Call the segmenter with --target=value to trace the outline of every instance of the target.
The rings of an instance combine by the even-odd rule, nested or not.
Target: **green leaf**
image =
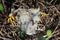
[[[3,10],[3,6],[0,2],[0,11],[2,11]]]
[[[47,30],[47,36],[49,36],[53,33],[52,32],[51,30]]]
[[[60,28],[59,31],[60,33]]]
[[[24,38],[25,37],[25,33],[24,32],[20,32],[19,34],[20,38]]]
[[[38,38],[38,40],[46,40],[46,38],[41,35],[39,35]]]

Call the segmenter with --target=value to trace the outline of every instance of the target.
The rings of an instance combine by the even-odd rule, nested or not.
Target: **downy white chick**
[[[34,8],[28,9],[28,13],[27,10],[24,9],[19,9],[18,14],[19,15],[19,18],[18,19],[19,19],[19,21],[17,21],[18,23],[20,22],[20,24],[21,26],[20,27],[22,31],[24,31],[27,35],[33,35],[36,34],[36,30],[39,30],[37,28],[38,27],[38,22],[40,21],[40,18],[38,16],[41,15],[39,14],[40,9],[39,8],[38,9],[34,9]],[[34,21],[34,25],[31,20],[33,20]],[[31,17],[32,16],[32,18]],[[33,24],[33,25],[32,25]]]

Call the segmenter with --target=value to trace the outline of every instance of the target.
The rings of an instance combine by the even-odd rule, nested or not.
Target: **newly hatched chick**
[[[20,21],[20,26],[19,26],[23,32],[24,31],[27,35],[32,35],[36,34],[36,30],[38,30],[37,27],[38,27],[38,23],[40,20],[39,16],[40,14],[39,13],[40,9],[39,8],[37,9],[32,8],[27,10],[25,9],[21,9],[21,7],[17,13],[19,16],[17,23],[18,21],[18,25]],[[32,23],[34,22],[34,24]],[[18,16],[17,15],[17,17],[18,17]],[[32,21],[33,19],[33,22]]]

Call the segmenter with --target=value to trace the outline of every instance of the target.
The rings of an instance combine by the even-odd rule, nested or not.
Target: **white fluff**
[[[37,26],[39,25],[36,24],[32,25],[32,22],[30,22],[27,28],[26,33],[26,34],[31,35],[36,34]]]
[[[34,23],[38,23],[40,20],[41,19],[37,16],[35,16],[33,17]]]
[[[31,7],[28,11],[34,15],[37,15],[39,13],[40,9],[41,8],[36,9],[32,8]]]
[[[20,17],[22,24],[23,24],[30,21],[30,17],[27,15],[21,15]]]

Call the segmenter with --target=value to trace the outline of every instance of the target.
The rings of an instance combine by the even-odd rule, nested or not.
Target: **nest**
[[[4,12],[4,13],[10,13],[11,12],[11,9],[14,9],[14,12],[16,12],[18,8],[22,8],[22,9],[30,9],[30,8],[34,8],[35,9],[35,8],[40,8],[40,11],[44,12],[45,13],[50,15],[46,17],[46,16],[42,16],[40,15],[41,18],[42,18],[43,21],[41,24],[45,25],[46,29],[46,30],[40,33],[37,34],[43,34],[43,36],[47,29],[51,29],[52,30],[52,35],[49,37],[46,38],[46,40],[60,40],[60,32],[59,29],[60,29],[60,9],[59,8],[60,8],[60,4],[58,3],[57,0],[52,0],[50,1],[50,0],[48,1],[48,0],[16,0],[15,2],[13,2],[12,3],[8,1],[8,2],[6,2],[6,0],[4,0],[2,2],[4,6],[5,11],[2,12],[2,13]],[[2,30],[0,31],[0,38],[2,40],[3,39],[3,40],[26,40],[26,39],[29,40],[29,39],[32,39],[32,40],[36,39],[36,40],[39,40],[37,38],[38,35],[35,36],[35,38],[33,37],[31,38],[31,36],[28,35],[25,35],[23,38],[24,39],[20,38],[20,36],[19,36],[20,34],[19,33],[21,31],[19,27],[17,27],[16,28],[15,27],[14,28],[11,26],[11,23],[7,23],[7,19],[9,18],[7,17],[8,16],[8,14],[1,14],[1,17],[3,21],[1,21],[1,23],[0,22],[1,26],[0,26],[0,30]],[[13,16],[16,17],[16,13],[15,14],[13,13]],[[10,3],[10,5],[9,5],[10,7],[8,7],[8,4],[7,3]],[[2,17],[2,15],[4,15],[4,17]],[[4,3],[6,3],[5,5]],[[12,5],[12,4],[14,4]],[[9,8],[11,8],[9,9]],[[8,12],[8,11],[10,11]],[[12,1],[12,0],[11,0]],[[40,23],[40,22],[39,23]]]

